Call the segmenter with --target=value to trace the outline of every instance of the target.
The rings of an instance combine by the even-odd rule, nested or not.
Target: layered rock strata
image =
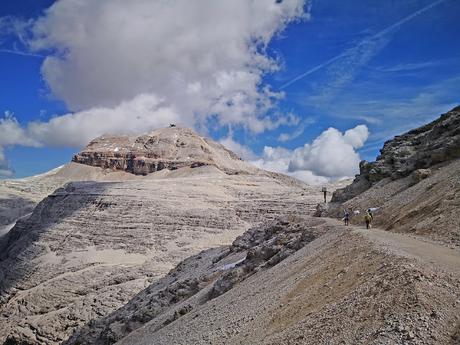
[[[209,160],[215,163],[194,167],[195,159],[190,159],[188,166],[172,170],[166,169],[144,176],[74,163],[71,170],[86,167],[95,177],[105,176],[105,181],[72,182],[52,193],[36,207],[30,217],[20,220],[11,231],[0,239],[0,343],[15,344],[60,344],[76,329],[91,320],[103,317],[125,304],[137,293],[165,274],[181,260],[207,248],[228,244],[253,225],[280,217],[298,214],[310,214],[321,196],[317,190],[289,177],[262,171],[242,161],[221,146],[208,140],[214,151]],[[177,152],[177,157],[198,157],[202,154]],[[178,129],[164,129],[174,137]],[[189,141],[201,142],[198,135]]]
[[[136,178],[132,175],[121,171],[111,171],[71,162],[46,173],[30,177],[18,179],[10,179],[0,180],[0,237],[2,234],[1,227],[10,229],[14,225],[16,221],[27,216],[31,213],[38,203],[55,190],[72,181],[121,181]]]
[[[220,144],[198,135],[190,129],[177,127],[161,129],[140,136],[116,136],[104,135],[92,141],[84,150],[73,157],[73,162],[109,169],[126,171],[138,175],[144,175],[165,169],[173,170],[185,167],[197,167],[207,165],[211,165],[229,173],[241,171],[235,161],[240,160],[237,156]]]
[[[460,219],[457,214],[460,207],[460,106],[430,123],[386,142],[376,161],[371,163],[361,162],[360,168],[361,172],[349,186],[338,190],[333,194],[332,201],[327,207],[318,207],[316,215],[323,216],[343,217],[344,210],[348,209],[352,216],[351,222],[355,224],[363,224],[363,213],[371,207],[374,211],[373,225],[389,230],[425,236],[453,247],[460,247]]]
[[[323,220],[291,217],[292,220],[274,221],[251,229],[240,236],[228,247],[221,247],[205,251],[182,262],[164,277],[141,292],[123,307],[104,318],[93,321],[77,332],[63,344],[112,344],[149,322],[153,321],[155,330],[159,330],[207,302],[222,295],[257,272],[271,268],[327,231],[328,227]],[[148,327],[152,329],[152,322]]]
[[[65,344],[116,344],[120,345],[215,344],[365,344],[457,344],[460,327],[457,302],[460,273],[459,267],[460,257],[454,252],[431,243],[377,230],[372,233],[364,230],[346,228],[332,219],[291,218],[251,229],[228,246],[207,250],[182,262],[166,276],[141,292],[123,307],[106,317],[89,323],[70,338]]]

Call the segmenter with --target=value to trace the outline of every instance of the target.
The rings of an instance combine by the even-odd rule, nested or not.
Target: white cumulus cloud
[[[264,73],[277,69],[277,63],[265,54],[265,48],[277,32],[281,31],[288,22],[303,17],[304,0],[288,0],[280,2],[272,0],[226,0],[222,1],[202,0],[191,1],[183,0],[170,1],[134,0],[127,2],[123,0],[61,0],[49,8],[44,16],[34,22],[28,44],[33,52],[53,51],[43,62],[42,72],[54,95],[63,100],[73,111],[102,106],[111,107],[145,93],[154,94],[176,109],[182,117],[205,116],[217,113],[223,123],[234,122],[244,124],[257,131],[264,130],[249,120],[272,104],[272,99],[281,96],[260,83]]]
[[[6,160],[3,149],[4,148],[0,147],[0,177],[9,177],[13,175],[13,171],[10,168],[7,161]]]
[[[22,22],[15,20],[15,31],[29,53],[46,55],[41,70],[44,79],[54,97],[64,101],[70,110],[68,114],[57,116],[46,122],[30,123],[16,129],[23,132],[22,139],[8,144],[27,145],[31,144],[72,146],[85,144],[88,140],[105,132],[148,131],[166,122],[178,122],[188,125],[205,126],[208,116],[216,117],[219,125],[240,125],[257,134],[291,122],[293,117],[266,114],[284,94],[274,92],[262,81],[263,75],[279,69],[278,61],[268,56],[266,48],[270,41],[292,21],[307,19],[304,7],[307,0],[222,0],[170,1],[132,0],[128,2],[123,0],[61,0],[56,2],[39,18]],[[139,117],[145,122],[143,126],[137,124]]]
[[[347,131],[343,134],[336,129],[330,128],[325,131],[310,144],[306,144],[302,147],[294,150],[289,166],[289,171],[307,170],[311,171],[317,175],[333,178],[344,176],[353,176],[359,164],[360,158],[355,149],[360,148],[368,136],[368,130],[366,126],[361,125]]]
[[[235,153],[241,158],[245,160],[249,161],[253,160],[257,158],[256,154],[248,147],[237,142],[230,136],[227,137],[222,139],[219,142],[227,148]]]
[[[280,147],[272,147],[266,146],[261,157],[252,161],[253,164],[263,169],[290,175],[311,184],[321,184],[330,181],[353,176],[359,171],[359,163],[361,159],[356,149],[363,146],[369,135],[368,128],[364,125],[360,125],[343,133],[334,128],[330,128],[322,133],[311,143],[307,143],[303,146],[292,150]]]
[[[19,145],[35,147],[45,146],[71,146],[76,147],[83,146],[96,137],[104,133],[123,134],[141,133],[150,128],[162,127],[180,120],[176,112],[171,108],[165,105],[161,100],[154,96],[140,94],[130,101],[122,103],[115,107],[99,107],[55,117],[46,122],[36,121],[30,122],[25,126],[21,126],[12,113],[6,112],[4,118],[0,118],[0,147],[10,145]],[[184,123],[185,126],[191,123]]]

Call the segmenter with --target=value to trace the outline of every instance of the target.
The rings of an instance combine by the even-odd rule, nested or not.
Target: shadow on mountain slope
[[[155,339],[155,344],[346,344],[368,343],[373,344],[425,344],[454,343],[459,306],[456,302],[459,279],[458,271],[451,271],[440,262],[433,263],[409,257],[395,248],[389,249],[385,243],[374,242],[366,235],[341,225],[330,219],[298,218],[253,228],[235,240],[232,246],[211,249],[183,261],[166,276],[140,293],[126,305],[104,318],[92,321],[73,335],[65,344],[129,344],[148,345]]]

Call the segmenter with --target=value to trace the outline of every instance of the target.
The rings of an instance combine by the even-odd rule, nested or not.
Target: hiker
[[[328,188],[324,187],[323,186],[322,191],[324,194],[324,203],[328,202],[327,201],[327,189]]]
[[[367,211],[367,212],[370,216],[371,218],[371,223],[373,219],[373,212],[372,214],[373,209],[369,208]]]
[[[373,218],[372,215],[369,210],[368,210],[365,215],[364,218],[366,225],[366,229],[371,229],[371,223]]]
[[[350,212],[349,214],[348,210],[344,210],[344,218],[343,218],[345,226],[348,226],[349,224],[350,216]]]

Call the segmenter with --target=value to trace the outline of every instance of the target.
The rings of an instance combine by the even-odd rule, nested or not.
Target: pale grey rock
[[[431,176],[432,172],[431,169],[417,169],[410,175],[412,175],[413,183],[416,184],[425,179]]]
[[[220,344],[288,345],[315,344],[451,344],[458,336],[458,309],[457,305],[460,257],[446,248],[431,242],[376,229],[372,231],[356,228],[346,228],[334,219],[305,219],[274,223],[251,229],[234,243],[229,251],[216,249],[188,259],[168,275],[169,284],[155,283],[109,317],[86,327],[71,340],[70,344],[109,344],[125,333],[126,335],[115,343],[119,345]],[[161,292],[170,285],[176,291],[177,282],[200,289],[189,296],[183,299],[169,298],[171,291]],[[223,271],[218,269],[239,261],[241,255],[265,246],[268,250],[263,250],[253,259],[247,258],[229,270]],[[269,252],[275,252],[279,249],[290,254],[276,265],[270,265]],[[303,242],[298,250],[289,248],[289,243],[297,243],[300,234],[311,239]],[[107,330],[116,330],[116,337],[109,340],[105,335]],[[217,288],[224,288],[218,296],[211,295]],[[286,234],[286,241],[277,241],[280,234]],[[412,342],[408,342],[409,331],[413,334]],[[199,284],[192,283],[192,277],[197,277]]]
[[[373,221],[373,225],[390,231],[403,232],[419,235],[441,242],[449,246],[460,247],[460,219],[458,215],[460,200],[458,196],[460,192],[460,107],[457,107],[431,123],[409,132],[385,143],[380,155],[374,163],[362,162],[360,166],[361,173],[357,176],[352,184],[335,192],[327,210],[321,214],[328,216],[342,218],[344,210],[350,210],[352,224],[364,224],[363,213],[370,208],[375,209]]]
[[[183,261],[163,278],[153,284],[138,294],[124,306],[106,317],[91,322],[71,336],[64,344],[68,345],[83,344],[112,344],[147,323],[157,331],[177,320],[211,300],[220,296],[233,288],[254,274],[274,266],[326,232],[328,228],[323,220],[298,217],[291,217],[291,220],[274,221],[252,228],[236,239],[230,246],[211,249],[200,253]]]
[[[313,215],[316,217],[321,217],[326,214],[327,210],[327,204],[322,203],[318,203],[320,204],[317,204],[315,212]]]
[[[58,344],[69,337],[73,330],[93,320],[106,316],[126,303],[139,292],[164,275],[181,260],[202,250],[228,244],[252,226],[280,217],[312,213],[321,196],[317,190],[289,177],[260,170],[242,161],[220,145],[199,137],[193,138],[187,129],[183,142],[180,138],[183,129],[165,129],[180,136],[173,141],[158,143],[168,157],[165,161],[183,162],[183,157],[192,157],[196,146],[188,143],[205,141],[211,154],[199,152],[185,165],[173,170],[165,169],[143,176],[124,171],[91,166],[74,162],[64,168],[64,177],[73,181],[58,189],[40,202],[29,217],[19,221],[13,229],[0,239],[0,343],[6,341],[27,344]],[[177,286],[177,296],[188,296],[190,292],[186,286]],[[201,159],[207,159],[206,164],[194,164]],[[188,311],[185,305],[177,315]],[[95,160],[94,165],[102,164],[103,160]],[[179,141],[187,144],[177,146]],[[150,149],[156,152],[153,143]]]
[[[76,181],[119,181],[135,179],[135,176],[122,172],[114,172],[109,170],[105,170],[75,163],[69,163],[46,173],[30,177],[18,179],[10,179],[0,180],[0,227],[13,224],[19,219],[31,213],[37,204],[44,198],[58,188],[69,182]]]
[[[13,223],[20,218],[32,212],[37,203],[54,190],[65,183],[64,179],[56,176],[61,169],[61,167],[47,173],[28,178],[18,179],[8,179],[0,180],[0,226],[5,226]]]
[[[165,169],[173,170],[185,167],[214,166],[227,173],[240,173],[247,170],[254,171],[253,167],[243,163],[240,158],[220,144],[199,135],[187,128],[174,127],[156,130],[148,134],[137,136],[118,136],[104,135],[94,140],[81,152],[74,156],[73,161],[79,163],[109,169],[126,171],[138,175],[144,175]]]

